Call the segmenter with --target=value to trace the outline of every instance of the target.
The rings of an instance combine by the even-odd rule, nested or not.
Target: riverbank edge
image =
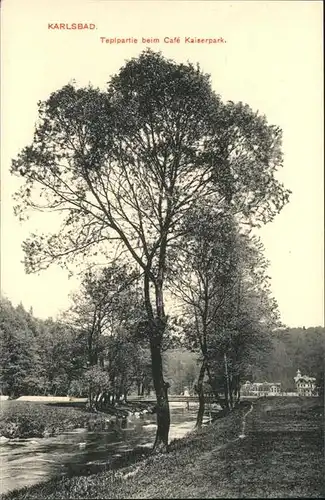
[[[231,413],[216,420],[207,426],[200,429],[195,429],[183,438],[173,440],[169,446],[169,452],[164,455],[151,454],[151,450],[143,447],[138,447],[111,462],[104,471],[98,471],[91,475],[55,478],[43,483],[9,492],[1,496],[1,500],[44,499],[67,499],[74,498],[78,499],[89,498],[130,498],[125,488],[126,485],[132,489],[133,480],[140,474],[150,476],[150,469],[157,469],[173,471],[178,467],[180,461],[184,464],[192,461],[196,454],[217,447],[225,446],[229,441],[238,438],[242,430],[243,418],[252,407],[252,403],[244,401]]]
[[[91,412],[85,407],[77,408],[72,405],[65,404],[28,402],[11,400],[0,403],[0,438],[2,442],[13,439],[43,438],[60,435],[65,432],[80,428],[90,431],[103,430],[108,430],[115,425],[116,418],[126,418],[134,413],[140,416],[146,413],[153,413],[154,409],[154,405],[130,404],[116,407],[112,406],[105,411]]]

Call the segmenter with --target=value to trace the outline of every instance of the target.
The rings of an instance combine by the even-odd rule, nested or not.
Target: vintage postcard
[[[0,347],[0,492],[3,499],[48,498],[323,498],[324,416],[324,228],[322,3],[318,1],[72,0],[3,0],[1,7],[1,260]]]

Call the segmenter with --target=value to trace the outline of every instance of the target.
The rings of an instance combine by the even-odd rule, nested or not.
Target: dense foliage
[[[1,360],[0,384],[2,393],[15,397],[25,394],[43,395],[48,394],[59,395],[67,392],[73,376],[74,368],[72,361],[74,349],[78,346],[76,332],[67,325],[51,319],[43,320],[34,317],[32,311],[27,312],[21,304],[15,307],[6,299],[2,297],[0,315],[0,342],[1,348],[0,352]]]
[[[0,385],[2,393],[14,398],[24,395],[43,395],[88,397],[90,385],[94,396],[109,390],[113,399],[117,399],[136,387],[140,394],[152,388],[151,369],[148,349],[143,348],[136,338],[131,340],[120,328],[114,335],[98,336],[91,346],[88,341],[91,331],[85,327],[84,323],[68,320],[64,321],[43,320],[35,318],[32,312],[27,312],[20,303],[16,308],[6,299],[1,299],[0,322]],[[89,358],[93,359],[95,353],[99,354],[99,363],[89,363]]]

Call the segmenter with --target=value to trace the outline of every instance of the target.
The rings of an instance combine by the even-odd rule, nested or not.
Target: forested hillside
[[[142,347],[141,342],[122,337],[106,336],[100,344],[96,345],[96,351],[100,359],[99,367],[91,367],[88,360],[92,350],[89,343],[89,332],[81,326],[67,321],[55,321],[51,318],[43,320],[34,317],[32,311],[27,312],[21,304],[15,307],[6,299],[1,299],[0,320],[0,385],[1,393],[14,397],[22,395],[60,395],[89,396],[89,384],[101,390],[106,383],[115,395],[127,393],[133,387],[141,394],[151,386],[151,371],[148,349]],[[101,368],[105,363],[105,371]]]
[[[318,386],[324,384],[325,338],[325,327],[311,327],[287,328],[273,332],[271,345],[269,349],[257,357],[251,367],[246,373],[248,380],[259,382],[267,381],[272,382],[281,382],[283,391],[295,391],[294,377],[299,369],[304,374],[316,377]],[[175,389],[187,387],[192,391],[196,380],[194,373],[198,374],[197,360],[199,356],[184,350],[174,350],[167,353],[167,368],[166,377]]]
[[[325,338],[325,331],[324,327],[317,327],[311,327],[287,328],[274,332],[272,342],[272,347],[267,355],[257,368],[253,369],[251,375],[255,381],[270,381],[281,382],[283,390],[289,391],[295,389],[293,378],[299,368],[303,374],[316,377],[319,384],[324,378]]]
[[[50,393],[55,394],[66,393],[71,382],[73,374],[73,356],[77,347],[76,340],[76,333],[67,325],[51,319],[41,320],[33,316],[32,311],[27,312],[21,304],[15,307],[6,299],[1,299],[0,322],[1,368],[0,381],[2,393],[15,397],[24,394],[43,394]]]
[[[70,323],[51,319],[43,320],[34,317],[32,311],[27,312],[21,304],[15,307],[6,299],[1,299],[0,322],[0,341],[1,371],[0,375],[1,393],[16,397],[23,394],[87,395],[87,379],[85,375],[87,364],[87,344],[80,330],[72,327]],[[272,381],[281,382],[284,390],[294,390],[293,378],[299,368],[303,374],[317,377],[319,384],[324,378],[325,339],[325,329],[321,327],[289,328],[275,331],[272,336],[272,344],[269,350],[261,354],[247,370],[247,379],[254,381]],[[107,338],[107,346],[104,346],[106,371],[109,363],[111,380],[117,380],[117,371],[120,377],[119,382],[125,385],[120,389],[145,395],[153,391],[149,353],[138,341],[132,342],[126,339],[115,344],[112,338]],[[165,377],[170,385],[170,393],[175,394],[182,394],[187,387],[193,395],[199,371],[199,354],[180,347],[166,350],[163,356]],[[92,377],[101,377],[99,372]]]

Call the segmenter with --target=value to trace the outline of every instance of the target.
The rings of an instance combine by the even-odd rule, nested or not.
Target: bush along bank
[[[142,416],[146,414],[154,414],[156,410],[156,406],[154,403],[132,402],[126,402],[122,401],[113,405],[108,405],[101,411],[108,414],[116,416],[118,418],[126,418],[129,416],[133,416],[138,417]]]

